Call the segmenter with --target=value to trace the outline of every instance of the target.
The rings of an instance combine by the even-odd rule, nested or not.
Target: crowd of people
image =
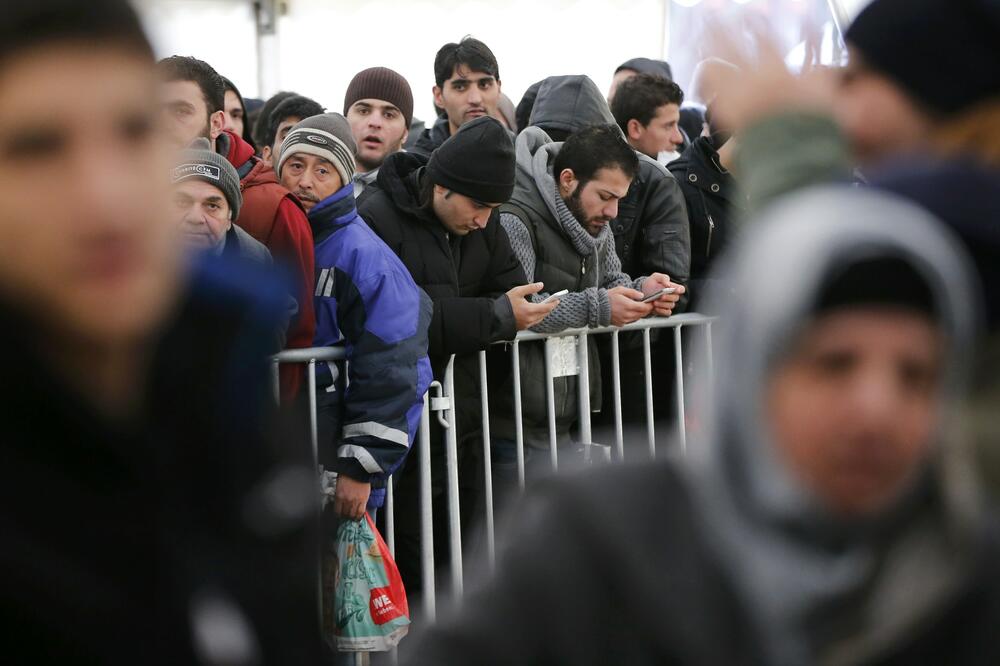
[[[577,376],[557,376],[547,397],[544,343],[520,345],[521,406],[515,406],[508,342],[525,330],[546,334],[698,311],[718,315],[713,374],[700,377],[688,457],[545,480],[511,507],[497,567],[452,617],[419,630],[403,656],[414,664],[797,664],[998,663],[992,626],[1000,616],[1000,545],[988,484],[1000,477],[997,418],[1000,360],[1000,4],[993,0],[873,0],[845,31],[848,64],[791,71],[768,40],[721,39],[684,94],[666,61],[637,57],[618,66],[606,97],[587,75],[548,76],[530,87],[516,106],[503,94],[499,60],[486,44],[470,36],[440,47],[434,62],[436,120],[415,119],[413,89],[403,76],[383,66],[358,71],[335,109],[293,91],[254,101],[208,63],[186,54],[157,60],[127,0],[38,0],[0,11],[0,332],[6,354],[0,392],[5,547],[0,615],[9,623],[11,663],[324,664],[337,659],[317,615],[317,553],[330,552],[341,521],[377,517],[393,482],[397,563],[410,596],[422,595],[420,462],[430,463],[437,561],[448,562],[444,428],[430,419],[430,461],[419,461],[415,445],[428,387],[453,372],[462,530],[471,535],[482,495],[480,351],[488,351],[490,437],[496,478],[514,485],[520,417],[529,472],[540,472],[551,438],[547,398],[555,405],[555,441],[572,452],[581,409]],[[625,419],[643,415],[645,372],[651,372],[658,419],[672,418],[673,336],[653,337],[653,358],[623,334],[619,359]],[[276,352],[342,346],[347,361],[315,368],[319,460],[309,445],[305,366],[282,364],[276,402],[269,372]],[[590,344],[590,404],[607,420],[608,348]]]

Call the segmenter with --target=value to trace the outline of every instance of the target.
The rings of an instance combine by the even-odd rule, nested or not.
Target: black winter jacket
[[[685,199],[690,228],[691,254],[691,297],[698,300],[705,291],[707,276],[714,260],[727,246],[735,232],[736,221],[747,209],[744,197],[732,175],[722,169],[718,162],[718,154],[711,137],[698,137],[680,158],[667,167],[679,183]]]
[[[128,425],[111,422],[53,372],[34,350],[32,323],[23,315],[0,309],[0,344],[5,351],[0,380],[0,526],[4,542],[0,552],[0,617],[5,633],[3,661],[12,664],[205,664],[196,647],[220,620],[235,630],[237,653],[258,664],[322,664],[324,649],[315,618],[318,489],[307,438],[266,435],[274,404],[267,356],[277,350],[272,332],[286,310],[285,292],[270,275],[260,278],[228,263],[208,272],[199,269],[153,352],[144,393],[145,412]]]
[[[414,645],[407,666],[538,664],[576,666],[634,665],[745,666],[765,664],[754,623],[731,578],[712,550],[687,483],[673,465],[661,462],[637,467],[619,466],[549,481],[516,513],[491,582],[466,600],[456,616],[439,624]],[[880,658],[864,666],[935,666],[939,664],[983,665],[1000,663],[1000,643],[994,638],[1000,617],[1000,542],[995,531],[987,536],[974,571],[959,595],[920,633],[902,644],[889,646]]]
[[[494,342],[512,339],[517,333],[510,301],[504,295],[510,289],[527,281],[495,212],[484,229],[461,236],[450,235],[432,212],[422,210],[419,204],[420,182],[427,159],[410,153],[396,153],[387,159],[380,170],[378,178],[379,189],[362,204],[359,214],[400,258],[416,282],[430,297],[435,305],[429,333],[429,353],[438,378],[450,354],[466,354],[482,350]]]

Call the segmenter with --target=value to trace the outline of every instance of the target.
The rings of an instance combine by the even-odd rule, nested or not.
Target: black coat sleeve
[[[690,277],[691,247],[688,213],[683,192],[674,176],[658,164],[657,173],[650,178],[646,200],[643,209],[641,224],[643,231],[641,242],[640,259],[643,275],[659,272],[668,275],[673,282],[686,285]]]

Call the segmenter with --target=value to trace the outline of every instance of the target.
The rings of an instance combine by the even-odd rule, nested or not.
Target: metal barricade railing
[[[549,432],[549,457],[553,470],[558,470],[559,452],[555,405],[553,347],[559,340],[576,339],[576,366],[568,374],[577,376],[579,413],[578,430],[580,442],[588,452],[593,444],[591,414],[589,345],[593,336],[610,335],[611,378],[614,444],[614,458],[621,462],[625,457],[625,426],[623,419],[621,373],[621,333],[637,332],[641,335],[645,389],[646,436],[649,455],[656,456],[651,331],[671,329],[673,338],[676,427],[676,440],[682,452],[686,449],[685,398],[683,328],[703,328],[706,370],[709,377],[712,371],[711,328],[715,318],[695,313],[687,313],[664,318],[648,318],[626,326],[567,330],[556,334],[522,332],[512,341],[501,343],[510,347],[517,485],[523,491],[526,479],[525,442],[520,364],[523,344],[539,342],[545,345],[546,408]],[[447,515],[450,557],[450,588],[456,600],[463,594],[463,552],[459,483],[457,398],[454,383],[455,357],[451,357],[441,380],[433,382],[426,396],[416,446],[419,452],[420,558],[423,586],[422,610],[425,621],[434,621],[436,606],[430,418],[434,412],[444,431]],[[487,371],[487,354],[485,350],[478,353],[484,483],[483,491],[484,509],[483,521],[487,562],[491,569],[495,562],[495,519],[489,378]],[[310,431],[314,461],[318,466],[316,363],[339,363],[346,379],[346,356],[343,348],[311,348],[285,351],[273,358],[276,399],[279,364],[294,363],[308,365],[307,377]],[[391,480],[387,485],[385,512],[386,540],[391,552],[395,553],[394,495]]]

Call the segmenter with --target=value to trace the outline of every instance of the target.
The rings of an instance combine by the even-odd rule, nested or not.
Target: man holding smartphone
[[[618,201],[625,196],[638,169],[638,159],[615,125],[596,125],[572,134],[564,143],[554,143],[541,129],[530,127],[519,135],[516,148],[517,170],[513,196],[501,209],[500,220],[529,279],[544,283],[544,292],[530,297],[537,302],[560,290],[567,290],[556,308],[531,330],[542,333],[556,333],[570,328],[621,326],[651,315],[669,316],[685,289],[660,273],[635,279],[622,272],[609,222],[618,215]],[[538,448],[549,447],[548,420],[542,343],[521,347],[522,409],[525,441]],[[513,466],[514,423],[511,386],[492,392],[496,396],[493,423],[494,458],[499,470]],[[556,431],[561,445],[568,442],[570,429],[578,416],[576,377],[555,377]],[[592,345],[589,351],[592,404],[598,405],[600,374],[596,350]]]

